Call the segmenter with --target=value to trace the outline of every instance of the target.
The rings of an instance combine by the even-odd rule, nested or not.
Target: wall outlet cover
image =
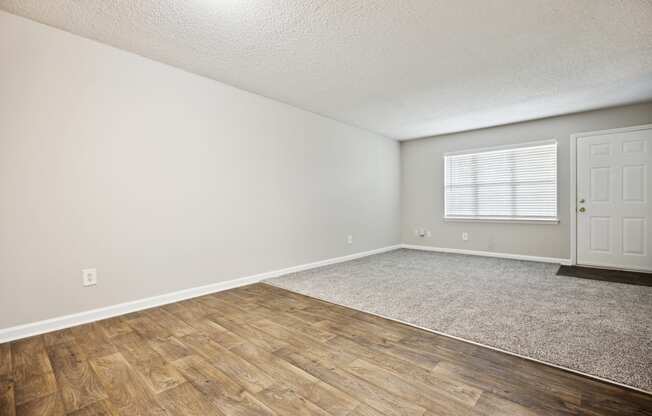
[[[82,280],[83,286],[92,286],[97,284],[97,270],[95,269],[83,269],[82,272]]]

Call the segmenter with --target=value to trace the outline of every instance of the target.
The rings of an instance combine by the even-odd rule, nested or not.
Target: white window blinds
[[[480,151],[457,153],[445,155],[445,217],[449,219],[529,220],[548,221],[557,221],[557,143],[553,141],[527,144],[517,147],[499,148]]]

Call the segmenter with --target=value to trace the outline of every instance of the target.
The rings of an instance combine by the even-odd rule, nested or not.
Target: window
[[[445,155],[445,219],[454,220],[506,220],[552,222],[558,222],[557,215],[557,144],[554,140],[523,145],[483,150],[451,153]]]

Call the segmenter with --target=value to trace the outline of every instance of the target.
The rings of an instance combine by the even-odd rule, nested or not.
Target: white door
[[[652,255],[650,246],[652,238],[652,205],[649,200],[652,196],[652,127],[645,125],[642,129],[580,137],[577,142],[577,260],[579,265],[600,266],[610,268],[652,271]]]

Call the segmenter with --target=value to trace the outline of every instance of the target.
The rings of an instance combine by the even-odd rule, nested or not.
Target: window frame
[[[555,139],[543,140],[505,145],[501,145],[447,152],[442,155],[442,168],[444,172],[442,189],[443,195],[443,214],[442,218],[444,222],[473,222],[496,223],[544,224],[552,225],[560,223],[559,214],[559,142]],[[447,216],[446,208],[447,204],[447,197],[446,186],[448,173],[446,167],[446,158],[450,156],[463,155],[505,150],[541,146],[553,144],[556,146],[555,158],[556,168],[555,180],[556,196],[556,217],[552,218],[532,217],[508,217],[498,216],[494,217],[486,216]]]

